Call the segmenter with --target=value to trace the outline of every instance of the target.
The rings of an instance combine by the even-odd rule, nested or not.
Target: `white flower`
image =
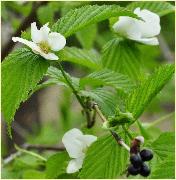
[[[66,172],[68,173],[72,173],[76,172],[80,169],[82,168],[83,161],[85,157],[85,154],[87,149],[93,142],[97,140],[97,137],[92,135],[83,135],[83,133],[78,129],[74,128],[65,133],[62,139],[62,141],[70,157],[74,159],[70,160],[69,164],[68,164]]]
[[[159,43],[157,37],[154,37],[159,34],[161,29],[160,24],[160,17],[156,14],[146,9],[140,10],[140,8],[136,8],[134,11],[134,15],[135,14],[143,20],[140,20],[129,17],[124,16],[120,16],[119,19],[113,26],[114,31],[127,38],[133,40],[137,41],[144,44],[153,45],[158,45]]]
[[[50,34],[50,28],[48,27],[48,23],[44,25],[40,28],[40,30],[37,29],[36,24],[34,21],[32,24],[31,22],[31,37],[32,41],[29,41],[25,39],[17,37],[12,37],[12,40],[15,42],[20,42],[30,47],[34,53],[39,54],[46,59],[51,60],[58,60],[58,56],[57,56],[51,51],[58,51],[64,48],[66,41],[65,37],[59,33],[55,32],[51,32]]]

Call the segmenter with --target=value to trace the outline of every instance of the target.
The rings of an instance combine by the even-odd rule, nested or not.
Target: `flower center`
[[[47,42],[43,41],[39,43],[39,47],[41,48],[44,53],[48,54],[50,50],[50,47]]]

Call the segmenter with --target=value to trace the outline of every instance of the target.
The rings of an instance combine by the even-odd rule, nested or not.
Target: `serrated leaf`
[[[140,54],[134,43],[126,40],[127,41],[120,40],[122,39],[115,38],[110,41],[103,47],[102,54],[102,59],[103,67],[113,70],[120,73],[128,75],[131,78],[135,79],[139,79],[140,77],[141,72],[140,67],[141,69],[140,60]]]
[[[141,115],[147,106],[151,101],[161,90],[172,77],[174,72],[174,65],[170,64],[171,65],[164,65],[159,68],[155,70],[156,71],[145,80],[143,80],[139,86],[131,93],[127,99],[126,107],[127,111],[131,112],[136,119]]]
[[[59,56],[62,61],[68,61],[74,63],[79,64],[83,66],[87,67],[91,69],[99,69],[101,68],[100,55],[94,50],[89,50],[81,49],[74,47],[65,47],[64,50],[60,51]]]
[[[60,70],[54,67],[49,67],[47,72],[46,75],[47,75],[51,78],[46,82],[44,83],[46,84],[50,83],[52,84],[54,83],[58,85],[63,85],[67,87],[68,87],[68,84]],[[67,73],[65,71],[65,75],[66,74],[68,78],[71,82],[75,89],[79,89],[79,78],[72,77]]]
[[[175,146],[175,137],[173,132],[164,132],[166,133],[162,133],[151,145],[152,149],[156,155],[160,157],[162,159],[166,159],[167,155],[172,156],[172,158],[174,158]]]
[[[110,135],[105,135],[105,136],[98,138],[98,140],[92,144],[88,150],[88,151],[84,160],[82,169],[79,175],[81,179],[82,178],[89,179],[93,178],[100,179],[98,178],[108,179],[115,178],[119,177],[121,173],[125,171],[127,161],[128,157],[128,153],[123,147],[119,146],[114,138]],[[123,138],[126,143],[128,143],[127,137],[123,134]]]
[[[175,163],[173,159],[166,159],[166,160],[161,162],[157,164],[156,165],[154,168],[153,173],[152,171],[151,178],[154,179],[175,179]]]
[[[16,111],[18,108],[21,102],[23,102],[27,99],[29,92],[35,88],[37,84],[41,79],[46,72],[49,65],[49,63],[44,59],[40,56],[36,55],[29,50],[30,49],[22,48],[12,53],[8,56],[7,56],[2,64],[2,111],[6,122],[10,125],[12,121]]]
[[[158,2],[157,1],[149,2],[141,2],[137,1],[139,2],[134,2],[130,3],[127,7],[128,9],[133,10],[138,7],[140,7],[142,9],[147,9],[153,12],[158,14],[159,16],[163,16],[169,13],[170,13],[174,12],[175,8],[175,7],[168,2],[160,2],[162,1]]]
[[[60,175],[65,173],[66,172],[66,168],[68,164],[69,157],[67,153],[68,152],[64,152],[60,153],[61,152],[57,153],[48,158],[47,162],[46,163],[46,178],[48,178],[52,179],[56,178]]]
[[[102,88],[95,88],[97,89],[93,89],[89,91],[81,90],[80,93],[82,96],[89,97],[95,101],[100,107],[103,113],[108,116],[109,115],[113,115],[115,112],[116,107],[117,103],[116,92],[112,91],[112,89]]]
[[[76,36],[83,48],[87,49],[91,49],[93,46],[94,41],[96,37],[97,31],[97,25],[95,24],[93,24],[84,28],[80,31],[76,33]]]
[[[125,16],[138,17],[135,15],[130,11],[125,8],[115,5],[101,5],[103,6],[95,5],[88,5],[80,8],[76,9],[70,11],[53,25],[52,30],[52,31],[61,33],[62,34],[66,37],[67,37],[78,31],[83,28],[89,25],[102,21],[111,17],[121,16]]]
[[[92,73],[85,77],[81,79],[80,80],[80,86],[90,85],[103,86],[111,86],[117,89],[120,89],[126,92],[130,90],[134,85],[129,79],[128,77],[122,74],[115,72],[111,70],[105,69],[98,71]]]

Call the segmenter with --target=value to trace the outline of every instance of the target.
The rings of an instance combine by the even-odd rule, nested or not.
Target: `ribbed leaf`
[[[96,51],[92,50],[85,50],[74,47],[65,47],[63,51],[60,51],[59,56],[59,58],[63,61],[67,61],[82,65],[83,66],[93,69],[99,69],[101,66],[99,54]]]
[[[44,59],[40,56],[36,55],[29,50],[25,48],[21,48],[23,49],[19,49],[11,54],[7,57],[6,58],[2,64],[2,111],[5,119],[8,124],[10,125],[15,114],[15,112],[18,108],[21,102],[23,102],[27,99],[28,95],[29,92],[34,89],[37,84],[41,79],[46,72],[49,65],[49,63]]]
[[[151,179],[175,179],[175,164],[174,159],[167,159],[163,161],[157,164],[156,164],[155,168],[152,172],[151,177]]]
[[[76,33],[76,36],[83,48],[87,49],[91,49],[93,46],[94,41],[96,37],[97,31],[97,25],[95,24],[93,24],[84,28],[80,31]]]
[[[48,81],[48,83],[52,83],[50,84],[54,83],[60,85],[68,86],[67,82],[63,76],[60,70],[54,67],[49,67],[47,72],[46,75],[47,75],[51,78]],[[79,78],[72,77],[67,73],[65,72],[68,78],[71,81],[72,85],[76,88],[74,89],[79,89]]]
[[[106,179],[115,178],[119,177],[121,173],[125,171],[127,161],[128,157],[128,153],[123,147],[119,146],[113,137],[109,135],[105,135],[107,136],[100,137],[96,142],[91,145],[86,154],[86,157],[84,161],[82,169],[79,175],[81,179],[82,178],[88,179],[95,178],[97,179],[102,178]],[[127,138],[127,137],[123,135],[124,140],[128,145]]]
[[[159,68],[151,75],[138,86],[130,95],[127,100],[127,102],[126,106],[128,111],[131,112],[136,119],[141,115],[147,106],[151,101],[160,91],[172,77],[174,72],[174,65],[164,65]]]
[[[167,156],[172,156],[170,157],[174,158],[175,146],[175,137],[173,132],[164,132],[166,133],[162,133],[154,142],[153,141],[151,145],[152,149],[156,154],[158,156],[162,159],[166,159]]]
[[[115,72],[111,70],[105,69],[103,69],[103,70],[95,72],[94,72],[90,74],[86,77],[82,78],[80,81],[80,86],[90,85],[103,86],[111,86],[117,89],[121,89],[125,91],[128,91],[132,86],[133,88],[133,83],[130,81],[128,77],[119,73]]]
[[[175,133],[173,132],[165,132],[161,134],[156,140],[149,144],[150,147],[154,153],[154,157],[150,163],[152,170],[151,176],[148,178],[158,178],[162,179],[166,178],[167,179],[174,178],[174,174],[175,170],[174,171],[175,151]]]
[[[102,58],[103,66],[109,69],[119,72],[123,74],[127,74],[130,78],[137,79],[140,77],[140,58],[138,49],[136,48],[134,43],[129,41],[123,41],[117,38],[108,42],[103,48],[102,54]]]
[[[131,10],[133,10],[138,7],[140,7],[142,9],[147,9],[158,14],[159,16],[163,16],[169,13],[170,13],[174,12],[175,8],[175,7],[168,2],[159,1],[161,2],[154,1],[152,2],[148,1],[150,2],[144,2],[146,1],[142,2],[138,1],[137,2],[133,2],[128,5],[127,8]]]
[[[80,30],[88,25],[96,23],[102,21],[111,17],[123,16],[127,16],[136,17],[130,10],[125,10],[127,9],[116,5],[104,5],[100,6],[96,5],[88,5],[80,8],[76,9],[70,11],[53,25],[52,31],[58,32],[62,34],[66,37],[67,37]]]
[[[113,92],[112,89],[102,88],[98,88],[88,91],[83,91],[85,90],[80,91],[80,94],[86,97],[89,97],[95,101],[100,106],[103,113],[108,116],[109,115],[113,115],[115,111],[118,99],[117,98],[116,92]]]

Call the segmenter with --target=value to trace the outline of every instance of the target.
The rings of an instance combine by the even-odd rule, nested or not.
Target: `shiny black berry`
[[[136,175],[140,173],[140,168],[135,168],[131,163],[128,167],[128,173],[131,175]]]
[[[151,150],[149,150],[145,149],[141,151],[140,154],[141,157],[143,161],[148,161],[152,159],[153,158],[153,154]]]
[[[131,164],[132,163],[135,168],[139,168],[142,164],[143,163],[141,158],[139,154],[131,154],[130,159]]]
[[[149,166],[148,168],[147,164],[143,163],[140,170],[140,175],[144,176],[145,177],[149,176],[150,172],[151,172]]]

